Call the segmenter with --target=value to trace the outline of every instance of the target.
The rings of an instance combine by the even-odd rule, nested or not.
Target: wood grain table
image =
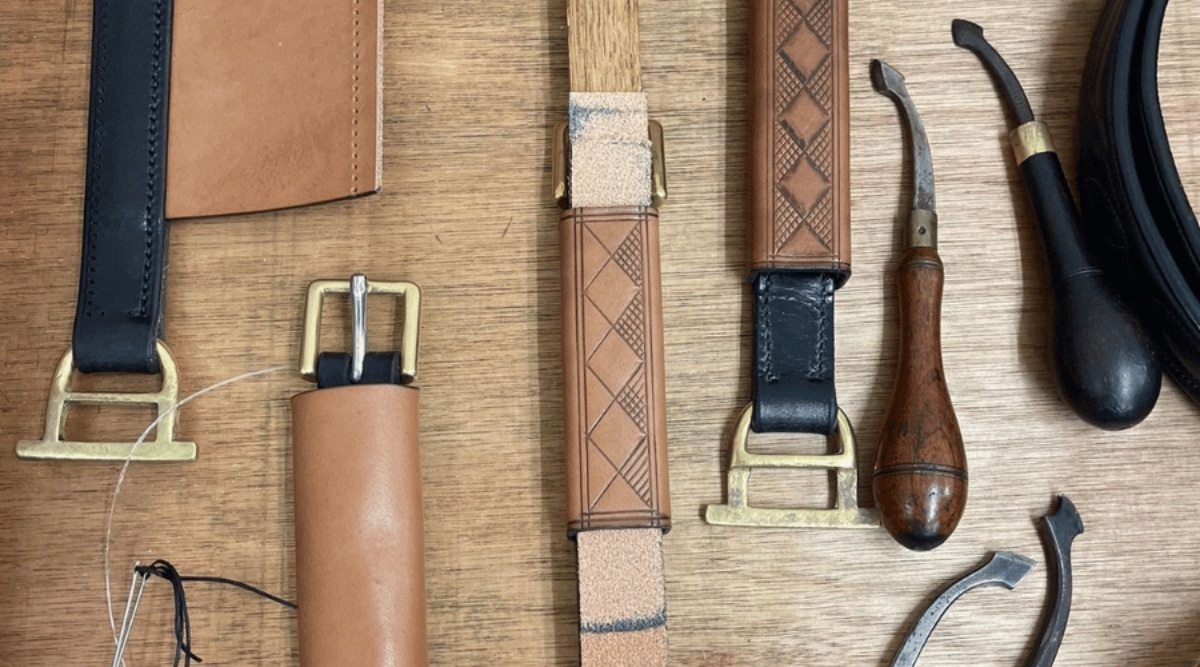
[[[933,142],[947,279],[944,321],[945,365],[970,459],[972,494],[962,526],[945,546],[930,554],[908,553],[880,532],[769,531],[707,527],[703,507],[723,501],[727,444],[735,416],[749,398],[745,221],[747,12],[740,0],[641,0],[644,80],[654,114],[666,127],[671,196],[662,224],[673,529],[666,541],[672,662],[677,665],[886,665],[920,604],[999,548],[1033,556],[1040,565],[1016,591],[978,591],[954,606],[922,658],[922,666],[1016,665],[1030,652],[1047,591],[1045,558],[1035,527],[1057,493],[1070,493],[1088,528],[1075,544],[1075,600],[1058,665],[1194,665],[1200,658],[1200,455],[1197,408],[1169,383],[1149,420],[1129,432],[1105,433],[1083,424],[1058,400],[1046,365],[1047,275],[1005,136],[1001,105],[978,61],[949,40],[952,17],[977,19],[1015,67],[1073,172],[1073,123],[1083,58],[1103,0],[910,2],[851,0],[854,276],[838,296],[838,385],[841,404],[855,423],[864,466],[871,461],[896,357],[894,272],[908,195],[900,120],[892,103],[870,90],[868,61],[880,56],[904,72]],[[418,281],[425,289],[420,370],[431,661],[437,665],[569,665],[577,661],[573,546],[564,538],[560,326],[556,218],[549,187],[550,128],[566,114],[565,1],[396,0],[387,2],[384,190],[377,196],[292,211],[172,223],[166,339],[179,361],[184,395],[245,371],[297,363],[303,296],[309,280],[350,275]],[[51,372],[69,342],[76,290],[84,163],[91,3],[74,0],[9,0],[0,7],[0,470],[0,666],[108,665],[112,654],[103,572],[104,526],[119,466],[17,461],[14,442],[39,435]],[[166,557],[186,573],[225,575],[294,596],[288,397],[309,388],[290,370],[237,384],[200,399],[182,411],[181,432],[201,447],[195,463],[132,466],[115,509],[111,557],[118,617],[134,561]],[[196,651],[208,665],[294,665],[296,645],[294,613],[234,590],[197,584],[188,589]],[[1200,1],[1175,0],[1163,49],[1163,92],[1175,152],[1193,196],[1200,190]],[[170,587],[157,579],[148,584],[128,664],[168,665],[172,646]],[[825,474],[765,480],[762,491],[774,503],[828,501]],[[98,429],[114,419],[79,409],[71,423],[76,433]],[[130,411],[115,433],[132,439],[150,415]],[[762,446],[822,449],[823,443],[763,438]]]

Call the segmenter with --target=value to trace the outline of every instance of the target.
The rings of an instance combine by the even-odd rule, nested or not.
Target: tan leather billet
[[[285,208],[375,192],[380,188],[382,0],[175,0],[168,123],[166,211],[167,218],[219,215]]]
[[[658,222],[657,210],[647,207],[567,209],[560,219],[563,298],[568,531],[573,535],[578,531],[602,528],[669,528],[670,515],[668,487]]]
[[[301,667],[352,665],[364,667],[403,667],[427,664],[422,496],[418,440],[418,390],[394,385],[363,385],[314,390],[292,398],[299,654]]]
[[[846,271],[850,266],[850,224],[848,19],[847,0],[751,0],[750,82],[751,149],[749,159],[751,269],[809,269]]]

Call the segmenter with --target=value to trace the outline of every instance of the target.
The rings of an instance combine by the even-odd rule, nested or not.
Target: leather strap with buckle
[[[172,0],[131,0],[124,2],[98,2],[93,15],[91,82],[82,254],[72,349],[63,356],[54,377],[42,440],[19,442],[17,452],[21,458],[178,461],[195,459],[196,444],[175,440],[178,383],[176,365],[161,341],[167,228],[164,214],[166,141],[173,6]],[[154,440],[135,447],[133,443],[72,441],[63,436],[69,407],[72,403],[155,405],[162,420]],[[161,390],[148,393],[71,391],[70,377],[74,369],[86,373],[162,374]]]
[[[568,534],[575,539],[578,557],[580,658],[582,665],[634,664],[650,667],[667,663],[665,580],[661,537],[670,528],[657,207],[667,198],[661,127],[648,119],[646,98],[641,89],[637,2],[626,0],[569,0],[568,25],[570,84],[569,122],[557,129],[553,171],[555,199],[565,209],[560,218],[564,328],[564,375]]]
[[[728,504],[708,507],[705,520],[718,525],[777,527],[877,527],[877,512],[858,507],[853,433],[847,416],[838,408],[834,386],[834,294],[850,275],[848,8],[846,0],[752,0],[751,5],[750,99],[751,143],[749,174],[751,243],[749,268],[753,302],[752,400],[735,430],[728,484]],[[748,481],[755,468],[823,468],[837,472],[839,493],[832,509],[763,509],[749,504]],[[802,433],[822,435],[838,442],[836,454],[815,457],[749,454],[746,441],[751,430],[760,433]]]
[[[301,375],[318,383],[318,388],[292,397],[299,657],[301,667],[333,665],[427,665],[423,524],[418,419],[419,390],[409,385],[416,377],[420,303],[420,289],[413,283],[371,281],[357,274],[348,281],[320,280],[309,285],[301,358]],[[367,296],[375,293],[402,298],[404,310],[400,350],[369,353],[366,323]],[[320,352],[321,309],[326,295],[345,293],[352,299],[351,351],[347,353]]]

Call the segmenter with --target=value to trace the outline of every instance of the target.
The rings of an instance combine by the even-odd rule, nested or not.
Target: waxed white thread
[[[103,554],[105,596],[110,626],[115,646],[119,643],[112,598],[110,563],[112,531],[117,501],[135,452],[162,420],[181,409],[186,404],[218,389],[251,379],[282,371],[295,370],[289,366],[278,366],[247,372],[221,381],[199,390],[179,401],[171,408],[158,415],[145,429],[134,443],[125,459],[115,484],[106,521]]]

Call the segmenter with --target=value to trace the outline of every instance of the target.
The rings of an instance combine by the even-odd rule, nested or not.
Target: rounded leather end
[[[1053,363],[1056,383],[1063,398],[1081,418],[1093,425],[1106,430],[1120,430],[1132,427],[1144,420],[1154,408],[1161,390],[1162,372],[1148,337],[1133,314],[1123,306],[1098,274],[1087,274],[1062,284],[1055,293]]]
[[[965,510],[968,484],[964,472],[961,476],[950,472],[915,472],[909,469],[893,470],[884,469],[876,472],[873,482],[875,501],[881,514],[884,527],[902,546],[915,551],[929,551],[943,544],[955,530]]]

